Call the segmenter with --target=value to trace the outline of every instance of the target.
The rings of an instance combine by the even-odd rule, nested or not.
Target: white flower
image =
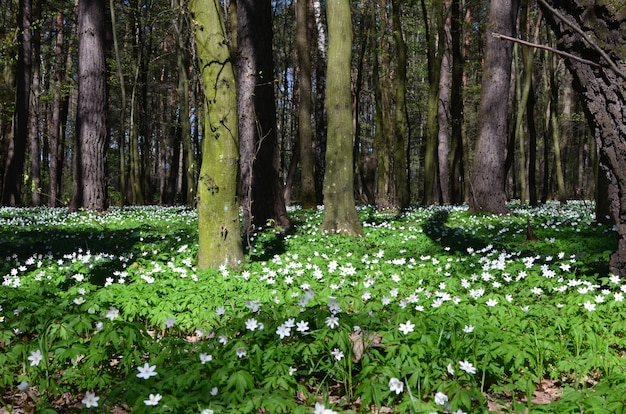
[[[168,328],[170,328],[174,326],[176,321],[175,322],[175,318],[171,317],[168,317],[164,322],[165,326]]]
[[[472,325],[465,325],[463,329],[464,332],[466,333],[470,333],[474,331],[474,326]]]
[[[293,376],[293,374],[297,372],[297,369],[293,367],[289,367],[289,375],[292,376]]]
[[[282,339],[288,336],[290,336],[290,328],[289,328],[283,324],[278,327],[276,331],[276,334],[279,335],[280,339]]]
[[[455,371],[453,367],[452,368],[452,364],[448,364],[447,366],[447,370],[450,375],[454,375]]]
[[[214,414],[214,411],[211,409],[205,409],[201,411],[201,414]]]
[[[403,392],[403,386],[404,386],[403,382],[398,379],[394,377],[390,379],[389,383],[389,387],[391,392],[396,392],[396,394],[399,394]]]
[[[148,400],[144,400],[144,404],[148,406],[157,406],[162,397],[160,394],[150,394]]]
[[[313,413],[314,414],[336,414],[336,412],[330,409],[325,408],[324,404],[320,403],[316,403],[315,406]]]
[[[297,331],[303,333],[307,331],[308,331],[309,327],[308,324],[309,326],[308,322],[302,320],[296,324],[297,328]]]
[[[23,381],[19,383],[17,387],[20,392],[24,392],[28,390],[30,388],[30,384],[28,382],[24,381]]]
[[[459,364],[460,365],[460,369],[470,374],[474,374],[476,373],[476,369],[473,365],[473,364],[467,361],[460,361]]]
[[[215,310],[217,311],[215,311],[218,316],[220,316],[224,315],[225,311],[225,307],[224,306],[220,306]]]
[[[219,341],[222,345],[226,345],[228,342],[228,338],[227,336],[222,334],[222,335],[219,336]]]
[[[37,351],[32,351],[30,356],[27,359],[31,361],[30,365],[33,366],[38,366],[41,361],[44,359],[40,350],[35,350]]]
[[[336,348],[335,347],[331,353],[335,358],[338,361],[340,361],[344,356],[343,352],[340,349]]]
[[[213,361],[211,360],[213,359],[212,355],[204,353],[201,353],[199,357],[202,364],[204,364],[207,362]]]
[[[77,305],[81,305],[85,303],[85,301],[83,297],[79,297],[77,298],[76,298],[72,301]]]
[[[97,407],[98,407],[98,401],[100,397],[96,396],[95,393],[93,393],[89,391],[87,391],[83,400],[82,401],[86,408]]]
[[[589,301],[588,301],[583,304],[584,308],[590,312],[592,312],[596,310],[596,304]]]
[[[406,323],[402,323],[399,325],[399,329],[402,333],[406,335],[411,332],[413,332],[415,325],[411,323],[410,319],[409,321],[408,319]]]
[[[247,329],[252,331],[256,330],[259,326],[259,325],[256,319],[252,318],[250,319],[248,319],[245,323]]]
[[[615,293],[614,294],[614,300],[617,302],[621,302],[625,299],[622,293],[618,292]]]
[[[113,307],[110,307],[105,316],[107,318],[111,320],[114,320],[118,318],[119,316],[119,311],[117,308]]]
[[[236,350],[236,354],[238,357],[239,358],[244,358],[247,354],[247,352],[245,348],[243,347],[238,347]]]
[[[491,298],[486,303],[487,306],[492,307],[496,306],[498,303],[499,302],[495,299]]]
[[[157,374],[156,370],[156,365],[151,366],[147,363],[145,363],[143,367],[138,367],[139,374],[137,374],[137,377],[145,379],[149,379],[150,377],[158,375]]]
[[[328,327],[332,329],[338,327],[339,325],[339,321],[337,317],[335,316],[330,316],[326,318],[326,324]]]
[[[448,401],[448,397],[443,393],[441,392],[437,392],[435,395],[435,396],[434,400],[437,405],[444,406],[446,405]]]

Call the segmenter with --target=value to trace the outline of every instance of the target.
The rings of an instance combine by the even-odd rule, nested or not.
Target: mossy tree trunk
[[[198,220],[199,240],[198,269],[215,268],[221,266],[238,266],[243,260],[243,250],[239,218],[237,194],[238,154],[238,141],[237,106],[234,69],[227,40],[222,11],[219,0],[190,0],[189,5],[200,67],[205,100],[202,130],[202,160],[198,185]]]
[[[327,14],[329,42],[328,47],[326,107],[328,123],[328,134],[326,154],[326,166],[324,180],[324,217],[321,227],[321,232],[336,233],[358,236],[364,234],[355,208],[352,149],[354,137],[351,98],[351,66],[352,26],[349,0],[328,0],[327,5]]]

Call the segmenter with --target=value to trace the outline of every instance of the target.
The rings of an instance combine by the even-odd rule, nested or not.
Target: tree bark
[[[243,260],[243,248],[241,238],[239,218],[239,205],[237,197],[238,152],[237,98],[234,69],[227,41],[223,15],[219,0],[190,0],[189,7],[194,23],[194,34],[201,71],[205,108],[203,117],[202,160],[198,185],[198,224],[199,238],[198,269],[215,268],[222,266],[238,266]]]
[[[312,112],[311,53],[308,18],[308,0],[296,0],[296,42],[299,72],[298,76],[299,86],[298,123],[298,151],[301,168],[301,203],[303,209],[311,209],[316,207],[315,185],[314,174],[313,131],[311,116]]]
[[[506,141],[508,125],[508,103],[511,75],[512,50],[513,46],[511,42],[493,38],[492,31],[510,36],[514,34],[519,4],[519,0],[491,0],[487,28],[487,37],[485,63],[482,81],[478,133],[473,169],[470,205],[470,210],[476,212],[480,211],[497,214],[508,214],[508,209],[506,205],[504,164],[506,156]]]
[[[461,7],[462,2],[459,0],[452,0],[451,7],[451,54],[452,62],[451,85],[450,113],[451,133],[450,201],[453,204],[462,204],[465,200],[465,195],[464,184],[466,179],[465,175],[464,146],[464,130],[463,125],[464,121],[463,108],[463,76],[465,61],[462,48],[463,32],[462,28]]]
[[[13,122],[13,135],[9,145],[3,173],[3,180],[1,205],[16,206],[21,205],[21,191],[28,133],[28,118],[30,114],[29,101],[31,85],[32,59],[32,33],[31,29],[32,7],[32,0],[19,0],[18,27],[18,59],[16,71],[17,75],[16,83],[16,99]]]
[[[76,125],[76,146],[74,154],[76,162],[76,173],[70,210],[75,211],[81,208],[94,211],[102,211],[107,209],[106,176],[106,145],[107,141],[106,118],[107,102],[106,83],[105,44],[105,2],[98,0],[79,0],[78,29],[78,102]]]
[[[551,27],[557,35],[559,48],[602,64],[598,68],[572,59],[565,60],[566,64],[574,76],[574,86],[582,97],[585,113],[596,138],[600,154],[601,165],[606,167],[605,173],[610,183],[608,194],[612,215],[617,231],[617,251],[612,254],[610,261],[610,272],[626,278],[626,122],[626,48],[626,31],[622,29],[626,24],[626,12],[621,1],[587,2],[583,0],[574,0],[562,2],[540,0],[540,4]],[[598,204],[604,200],[597,200]]]
[[[283,185],[280,176],[280,163],[276,130],[276,110],[274,90],[274,69],[272,49],[272,9],[270,0],[238,0],[237,7],[238,24],[237,29],[237,92],[239,117],[240,163],[244,228],[244,233],[247,238],[257,227],[270,226],[283,230],[289,227],[284,200]]]
[[[40,96],[40,77],[41,73],[39,61],[41,58],[41,31],[38,25],[34,27],[32,35],[32,56],[34,63],[32,66],[32,74],[30,96],[30,107],[28,141],[29,145],[30,165],[30,174],[31,206],[40,206],[42,193],[41,182],[41,163],[39,126],[40,118],[39,108]],[[41,5],[36,3],[33,9],[33,21],[37,21],[40,19],[41,11],[40,9]]]
[[[328,142],[326,154],[326,170],[324,178],[324,217],[320,230],[324,232],[360,236],[363,232],[356,210],[354,200],[354,188],[352,150],[354,135],[353,129],[350,81],[351,65],[352,30],[350,7],[350,0],[328,0],[327,5],[327,16],[329,37],[326,105],[328,121]]]
[[[394,158],[394,165],[396,204],[398,208],[403,209],[409,206],[410,200],[410,195],[408,183],[407,155],[408,149],[408,127],[406,113],[407,68],[407,49],[403,34],[401,22],[401,2],[398,0],[392,0],[393,24],[393,35],[397,53],[397,58],[396,62],[397,66],[394,120],[395,127]]]

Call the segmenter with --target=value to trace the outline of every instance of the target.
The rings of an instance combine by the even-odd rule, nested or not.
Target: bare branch
[[[595,67],[603,67],[603,65],[597,63],[580,57],[551,47],[526,41],[516,38],[493,32],[492,36],[496,38],[505,40],[531,47],[543,50],[546,50],[558,55],[566,57],[579,62],[585,64]]]

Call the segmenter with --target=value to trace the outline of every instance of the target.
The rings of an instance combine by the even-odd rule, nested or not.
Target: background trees
[[[370,0],[348,4],[354,30],[349,65],[343,71],[349,76],[351,143],[328,154],[349,165],[355,183],[345,191],[360,203],[375,204],[380,209],[402,209],[409,203],[471,203],[476,210],[503,212],[503,201],[513,198],[531,202],[595,196],[598,164],[615,169],[607,153],[597,152],[596,141],[585,119],[590,118],[588,105],[571,91],[584,91],[580,74],[569,78],[564,66],[582,73],[569,59],[491,35],[512,33],[485,23],[498,4],[484,0],[416,1]],[[111,32],[106,38],[106,83],[104,145],[102,154],[86,158],[106,160],[106,201],[110,205],[196,203],[203,139],[211,134],[203,129],[205,91],[200,85],[204,69],[191,29],[197,27],[185,0],[135,0],[107,3]],[[338,114],[326,105],[327,80],[338,75],[335,64],[328,66],[328,4],[314,0],[249,2],[230,0],[218,2],[224,16],[224,39],[232,56],[249,50],[252,58],[240,59],[239,69],[248,68],[238,76],[239,105],[252,111],[239,117],[243,145],[237,187],[250,183],[236,195],[251,194],[252,203],[239,199],[241,207],[250,206],[245,228],[282,220],[285,206],[280,187],[284,183],[288,202],[314,207],[324,202],[323,180],[327,167],[327,118]],[[84,148],[75,143],[80,132],[77,8],[72,0],[21,0],[16,8],[11,1],[0,0],[3,10],[0,44],[1,77],[0,82],[0,159],[3,205],[70,205],[75,172],[73,160]],[[567,32],[532,1],[524,1],[516,18],[517,7],[510,8],[505,27],[520,27],[521,39],[550,47],[580,47]],[[608,5],[583,15],[582,32],[597,28],[588,22],[610,18],[618,27],[623,18]],[[487,168],[482,136],[497,140],[498,168]],[[595,42],[620,67],[619,47],[607,41]],[[480,98],[496,85],[507,104]],[[511,78],[500,83],[480,80],[512,68]],[[511,49],[503,58],[491,59],[492,42]],[[619,118],[610,116],[608,125],[620,132]],[[613,32],[600,23],[600,39]],[[602,114],[614,108],[607,104],[592,113]],[[584,50],[606,61],[597,49]],[[550,28],[543,24],[542,12],[549,20]],[[614,44],[621,45],[624,39],[617,36]]]

